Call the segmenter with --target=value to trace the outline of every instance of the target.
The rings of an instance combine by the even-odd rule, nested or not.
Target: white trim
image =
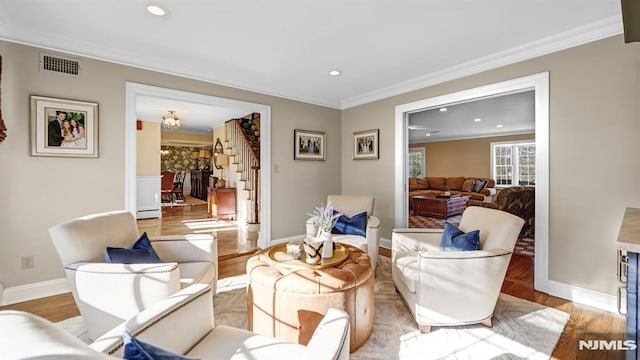
[[[2,293],[0,305],[3,306],[22,302],[41,298],[66,293],[71,292],[68,282],[66,278],[59,278],[40,282],[32,283],[6,288]]]
[[[380,243],[380,247],[388,249],[391,249],[392,247],[392,243],[391,239],[383,238],[381,236]]]
[[[408,114],[426,109],[453,103],[502,94],[535,89],[535,95],[536,184],[536,218],[535,231],[536,235],[535,250],[535,289],[544,292],[548,292],[548,258],[549,224],[548,208],[549,204],[549,157],[548,153],[549,131],[549,72],[545,72],[532,75],[422,100],[396,106],[395,111],[395,182],[395,227],[407,227],[408,221],[408,190],[406,182],[406,150],[408,146]]]
[[[548,294],[582,304],[610,312],[618,314],[617,303],[617,298],[616,296],[560,282],[549,280],[548,283]]]
[[[500,67],[613,36],[623,33],[622,18],[620,14],[583,26],[520,46],[473,60],[468,62],[369,92],[335,102],[318,98],[307,98],[279,93],[265,89],[258,89],[225,82],[207,77],[203,74],[182,72],[163,68],[152,58],[140,58],[132,59],[120,50],[102,46],[96,43],[91,43],[60,37],[52,38],[50,34],[44,34],[25,28],[13,28],[13,32],[6,32],[0,39],[5,41],[37,47],[43,49],[94,59],[177,76],[253,92],[342,110],[463,77]],[[42,38],[47,38],[48,45],[42,43]]]
[[[258,242],[258,247],[265,248],[271,246],[271,184],[271,106],[241,101],[171,89],[130,82],[126,82],[125,127],[125,208],[135,215],[136,211],[136,155],[137,151],[136,126],[136,102],[137,96],[144,96],[157,97],[226,108],[233,108],[242,110],[247,113],[259,112],[261,119],[261,147],[260,152],[261,156],[260,163],[261,167],[260,174],[260,228]]]
[[[379,100],[471,75],[540,56],[617,35],[623,33],[621,14],[606,19],[523,45],[457,65],[416,78],[372,91],[364,94],[341,100],[341,109],[346,109]]]
[[[410,142],[411,145],[427,143],[433,143],[453,141],[462,140],[474,139],[487,138],[507,136],[518,135],[530,134],[534,133],[534,129],[527,131],[512,131],[496,133],[491,134],[473,135],[464,136],[438,139],[428,140],[416,142]]]
[[[0,292],[1,297],[0,306],[4,306],[50,296],[71,292],[66,278],[60,278],[51,280],[12,287],[7,288]],[[574,302],[590,306],[617,314],[617,300],[616,296],[578,287],[555,281],[549,280],[549,294],[555,296],[570,300]],[[304,234],[295,236],[273,240],[273,244],[282,243],[295,240],[303,240]],[[391,239],[381,238],[380,247],[391,249]]]
[[[306,235],[302,234],[304,235],[296,235],[284,238],[274,239],[272,240],[271,244],[273,245],[280,244],[292,241],[303,241],[306,236]]]
[[[90,43],[63,37],[54,37],[50,34],[37,32],[24,28],[14,28],[14,33],[0,36],[0,40],[34,47],[59,53],[53,56],[61,56],[60,53],[92,59],[175,76],[195,80],[246,91],[327,107],[340,110],[340,104],[336,101],[330,101],[326,99],[315,98],[309,98],[285,94],[266,89],[259,89],[220,80],[209,77],[213,72],[207,74],[196,72],[187,72],[185,67],[180,68],[182,72],[165,68],[151,57],[137,56],[133,58],[118,49],[100,46],[94,42]],[[47,38],[47,44],[43,44],[41,40]],[[0,33],[7,29],[0,28]]]

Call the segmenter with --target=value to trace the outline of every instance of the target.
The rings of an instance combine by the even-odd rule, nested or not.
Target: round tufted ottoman
[[[320,269],[296,268],[285,267],[267,256],[268,249],[260,252],[247,261],[247,270],[250,280],[247,290],[248,320],[248,328],[254,332],[301,344],[306,345],[328,308],[333,307],[346,311],[350,317],[350,352],[355,351],[367,340],[372,331],[374,319],[374,275],[368,255],[355,247],[345,245],[349,250],[349,255],[345,261],[334,266]]]

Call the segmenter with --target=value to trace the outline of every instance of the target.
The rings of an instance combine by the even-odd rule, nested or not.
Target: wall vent
[[[40,54],[40,69],[42,70],[49,71],[76,76],[80,76],[81,65],[81,61],[78,59],[51,55],[42,53],[44,54]]]

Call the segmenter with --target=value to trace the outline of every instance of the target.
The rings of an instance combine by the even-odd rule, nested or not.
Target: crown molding
[[[500,52],[416,78],[343,100],[341,104],[342,110],[409,92],[493,69],[584,44],[617,35],[623,32],[621,15],[608,18],[552,36]]]
[[[149,57],[138,56],[131,58],[130,54],[123,53],[120,49],[102,46],[97,43],[91,43],[37,32],[24,28],[9,28],[0,25],[0,40],[39,48],[45,50],[122,65],[175,76],[251,92],[330,108],[340,110],[340,103],[322,99],[299,97],[262,89],[258,89],[222,81],[212,78],[203,76],[196,72],[178,72],[165,68],[160,64],[155,63],[156,59]],[[42,39],[47,39],[47,44],[41,43]]]
[[[0,40],[36,47],[43,49],[142,69],[252,92],[335,109],[342,110],[398,95],[489,70],[609,37],[623,33],[622,18],[621,15],[611,17],[549,37],[445,69],[349,98],[336,103],[323,99],[299,97],[266,90],[253,88],[221,81],[192,72],[178,73],[154,62],[158,59],[139,57],[133,59],[127,54],[116,48],[105,47],[97,44],[44,34],[23,28],[10,28],[0,25]],[[42,39],[47,39],[48,44],[41,44]]]

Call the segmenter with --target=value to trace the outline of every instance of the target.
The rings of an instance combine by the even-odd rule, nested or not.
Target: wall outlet
[[[22,268],[23,269],[30,269],[34,268],[34,256],[22,256],[21,260]]]

